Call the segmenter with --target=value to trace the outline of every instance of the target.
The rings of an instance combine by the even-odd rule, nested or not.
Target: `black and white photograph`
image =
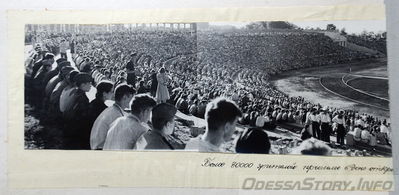
[[[121,24],[29,24],[25,26],[25,113],[24,146],[26,150],[103,150],[162,151],[299,155],[392,157],[387,60],[387,45],[385,20],[348,20],[344,21],[273,21]]]

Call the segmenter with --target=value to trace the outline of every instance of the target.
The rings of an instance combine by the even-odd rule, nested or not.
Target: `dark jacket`
[[[90,133],[91,131],[89,117],[89,100],[86,95],[84,91],[79,88],[75,93],[76,99],[73,105],[71,117],[66,123],[67,128],[66,128],[64,133],[66,137],[67,144],[66,149],[90,149]]]
[[[151,130],[153,131],[149,131],[142,136],[141,138],[145,140],[144,141],[137,144],[138,145],[137,148],[140,149],[159,150],[173,150],[174,148],[170,142],[158,132],[155,130]]]
[[[157,89],[158,83],[157,78],[157,74],[155,73],[151,75],[151,89],[152,91],[156,91]]]
[[[88,115],[90,123],[90,130],[94,122],[97,118],[107,107],[101,99],[97,98],[96,98],[90,102],[89,107]]]
[[[143,86],[139,86],[137,91],[137,95],[138,94],[146,93],[147,91],[145,87]]]
[[[48,82],[55,76],[59,73],[59,69],[57,68],[55,68],[55,69],[48,72],[46,74],[44,77],[43,82],[46,86]]]
[[[31,79],[34,79],[37,73],[42,66],[43,64],[43,60],[40,60],[34,64],[32,68]]]

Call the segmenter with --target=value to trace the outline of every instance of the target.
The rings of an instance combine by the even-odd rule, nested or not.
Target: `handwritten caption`
[[[215,158],[205,158],[201,165],[202,167],[217,168],[224,168],[226,167],[234,169],[255,169],[258,171],[275,169],[280,170],[302,170],[306,173],[313,173],[316,171],[353,171],[383,173],[381,174],[393,173],[393,167],[383,166],[374,167],[376,166],[369,167],[367,166],[361,166],[353,163],[348,165],[332,165],[334,166],[326,165],[304,165],[298,166],[295,162],[291,164],[283,164],[285,163],[277,164],[262,163],[244,162],[239,162],[235,161],[228,163],[218,160],[214,157]]]

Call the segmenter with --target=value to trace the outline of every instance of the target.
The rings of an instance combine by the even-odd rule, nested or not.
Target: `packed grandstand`
[[[184,29],[167,30],[163,29],[127,29],[112,32],[60,33],[38,32],[27,32],[26,41],[33,48],[29,51],[25,65],[26,71],[25,82],[27,118],[36,118],[42,131],[57,130],[62,132],[51,137],[35,132],[38,127],[26,126],[25,132],[26,148],[48,148],[71,149],[63,145],[62,133],[65,129],[65,114],[59,108],[63,91],[54,86],[53,91],[45,91],[51,81],[48,74],[53,71],[52,76],[65,74],[57,81],[65,85],[73,85],[75,81],[70,76],[71,70],[64,74],[58,61],[48,69],[34,66],[46,57],[47,53],[55,54],[55,59],[67,51],[67,60],[72,68],[79,72],[89,74],[92,78],[92,85],[96,86],[103,81],[110,81],[116,86],[126,83],[132,85],[138,93],[150,94],[154,98],[158,96],[156,81],[158,71],[163,67],[168,78],[166,84],[169,96],[165,101],[178,109],[179,122],[172,137],[175,144],[185,145],[189,140],[202,132],[192,133],[193,129],[204,129],[202,125],[194,125],[190,118],[194,121],[205,119],[207,103],[219,97],[225,97],[236,103],[242,112],[242,116],[238,121],[240,130],[255,127],[267,131],[272,146],[271,153],[287,153],[295,150],[301,143],[312,137],[323,142],[343,155],[390,155],[390,129],[389,120],[366,113],[361,113],[354,109],[348,110],[325,106],[315,102],[311,102],[302,97],[289,96],[275,88],[270,82],[273,77],[287,71],[307,68],[359,62],[379,57],[357,51],[341,46],[322,33],[298,30],[286,30],[264,31],[246,29],[220,32],[212,29],[192,31]],[[386,42],[366,39],[353,35],[347,35],[348,41],[386,53]],[[225,151],[235,152],[236,143],[240,136],[238,131],[224,147]],[[128,67],[134,53],[134,68]],[[93,128],[94,118],[88,128],[89,133]],[[59,93],[58,97],[52,98],[55,93]],[[129,78],[129,74],[133,74],[135,78]],[[337,137],[337,142],[329,137]],[[58,141],[54,146],[54,138]],[[37,93],[44,94],[37,97]]]

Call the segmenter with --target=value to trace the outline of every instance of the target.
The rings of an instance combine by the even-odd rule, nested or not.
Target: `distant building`
[[[139,24],[28,24],[24,27],[26,32],[37,32],[60,33],[91,33],[104,32],[125,31],[129,31],[135,29],[140,29],[153,30],[157,29],[174,30],[188,30],[192,32],[195,32],[197,28],[197,23],[149,23],[145,24],[144,22]]]

